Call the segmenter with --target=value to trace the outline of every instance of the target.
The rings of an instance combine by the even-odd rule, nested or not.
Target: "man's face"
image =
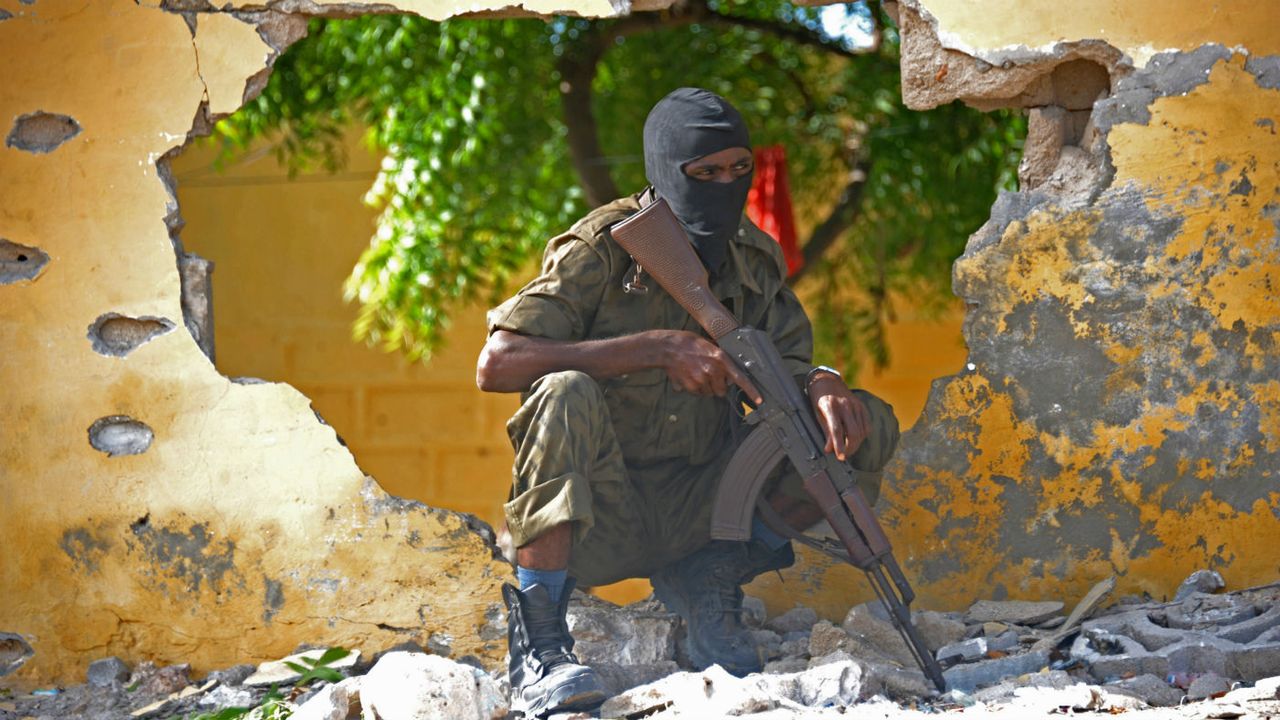
[[[751,151],[744,147],[734,147],[706,155],[689,162],[684,168],[685,174],[697,180],[711,182],[728,183],[750,174],[753,169],[753,157]]]

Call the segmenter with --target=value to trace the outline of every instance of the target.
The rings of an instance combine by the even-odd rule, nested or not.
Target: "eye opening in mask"
[[[682,166],[682,172],[696,180],[728,183],[751,174],[754,168],[753,158],[750,150],[744,147],[733,147],[694,159]]]

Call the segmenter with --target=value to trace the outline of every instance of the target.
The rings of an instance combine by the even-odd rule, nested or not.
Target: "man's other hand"
[[[826,438],[825,452],[834,452],[839,460],[843,461],[858,449],[870,432],[870,417],[865,405],[851,392],[840,377],[830,373],[818,372],[810,381],[807,389],[813,407]]]
[[[749,379],[723,350],[713,343],[694,333],[681,330],[650,330],[662,347],[661,364],[675,388],[694,394],[724,396],[730,385],[738,385],[757,406],[762,402],[761,396]]]

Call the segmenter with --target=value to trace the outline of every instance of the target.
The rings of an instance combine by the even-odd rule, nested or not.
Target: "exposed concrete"
[[[170,331],[175,327],[173,322],[165,318],[151,317],[132,318],[115,313],[108,313],[99,317],[88,329],[88,337],[95,351],[106,356],[124,357],[141,345],[146,343],[154,338]]]
[[[22,636],[8,632],[0,632],[0,676],[8,675],[23,665],[34,653],[32,647]]]
[[[6,138],[6,146],[32,153],[49,153],[80,133],[81,128],[78,122],[70,116],[39,111],[22,115],[17,118],[12,129]]]
[[[916,2],[905,2],[899,7],[903,101],[911,108],[927,109],[958,99],[974,107],[985,110],[1009,107],[1057,106],[1072,110],[1087,110],[1100,92],[1108,90],[1113,81],[1133,71],[1122,52],[1102,41],[1088,40],[1057,44],[1051,52],[1030,54],[1024,61],[996,64],[943,46],[926,12]]]
[[[215,359],[215,340],[212,292],[213,288],[212,277],[214,263],[193,253],[178,251],[178,268],[181,280],[181,302],[184,324],[201,349],[212,363]]]
[[[154,431],[144,423],[125,415],[114,415],[97,419],[89,428],[88,435],[90,445],[110,457],[141,454],[148,450],[154,439]]]
[[[38,248],[24,245],[0,237],[0,286],[37,278],[50,260],[48,254]]]

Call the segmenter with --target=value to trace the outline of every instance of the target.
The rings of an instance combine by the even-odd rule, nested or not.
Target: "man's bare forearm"
[[[480,355],[477,366],[477,385],[483,390],[491,392],[520,392],[526,390],[539,378],[549,373],[577,369],[599,380],[656,367],[665,367],[665,344],[661,334],[668,331],[652,331],[606,339],[579,341],[561,341],[525,335],[498,329],[490,335]]]

